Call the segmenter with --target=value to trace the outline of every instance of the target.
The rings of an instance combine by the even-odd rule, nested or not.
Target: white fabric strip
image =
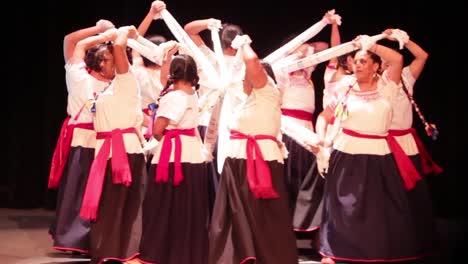
[[[161,65],[164,54],[163,50],[155,44],[141,36],[138,36],[138,41],[134,39],[128,39],[127,41],[127,45],[131,48],[136,51],[143,56],[153,62],[159,65]],[[148,42],[142,41],[141,41],[142,39],[147,41]]]
[[[300,145],[306,149],[310,151],[310,146],[317,146],[320,141],[319,137],[316,133],[305,127],[289,119],[282,115],[281,118],[281,131],[290,137]]]
[[[211,37],[213,45],[215,55],[219,68],[219,72],[222,83],[222,86],[226,86],[228,82],[228,74],[227,67],[226,63],[221,44],[219,33],[218,34],[219,30],[214,28],[210,30],[211,32]]]
[[[340,56],[358,49],[356,46],[354,41],[350,41],[334,47],[333,47],[311,55],[299,60],[294,61],[287,63],[282,63],[277,65],[273,65],[273,69],[276,71],[284,71],[288,73],[292,72],[316,65],[322,62],[330,60],[332,58]],[[379,34],[374,36],[370,37],[374,42],[384,38],[386,34]]]
[[[267,62],[272,64],[289,53],[295,50],[301,45],[319,33],[328,23],[323,20],[316,23],[287,43],[264,58],[263,61]]]
[[[175,19],[167,10],[162,10],[160,13],[162,18],[166,24],[169,28],[171,32],[179,42],[187,46],[193,55],[198,65],[198,68],[202,70],[200,74],[205,78],[200,78],[200,80],[207,81],[204,85],[208,87],[217,87],[221,84],[221,79],[213,66],[196,45],[193,41],[188,35],[185,31]]]

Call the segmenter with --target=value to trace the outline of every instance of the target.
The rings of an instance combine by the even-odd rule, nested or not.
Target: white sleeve
[[[188,104],[187,97],[180,94],[180,92],[174,91],[175,92],[170,92],[163,96],[160,101],[158,109],[156,115],[158,117],[166,117],[172,121],[176,124],[181,120],[187,108]]]
[[[405,67],[404,67],[402,71],[402,81],[410,94],[413,95],[415,81],[416,81],[409,68],[409,66]]]

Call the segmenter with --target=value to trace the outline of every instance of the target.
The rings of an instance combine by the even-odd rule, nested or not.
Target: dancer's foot
[[[133,258],[135,259],[128,260],[123,263],[125,264],[140,264],[142,263],[139,258]]]
[[[321,260],[321,264],[336,264],[334,260],[330,258],[326,257],[323,257]]]

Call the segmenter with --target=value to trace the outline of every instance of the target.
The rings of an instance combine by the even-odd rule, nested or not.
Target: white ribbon
[[[281,63],[277,65],[273,65],[273,69],[276,71],[284,71],[288,73],[292,72],[316,65],[322,62],[330,60],[331,58],[338,57],[358,49],[359,48],[355,45],[355,41],[351,41],[344,43],[316,53],[299,60],[294,61],[287,63]],[[380,34],[370,37],[370,41],[371,40],[375,42],[385,37],[385,34]]]
[[[185,31],[170,13],[165,9],[160,12],[161,17],[165,22],[171,32],[179,42],[185,45],[190,51],[197,63],[199,69],[201,69],[200,75],[203,75],[204,78],[200,78],[200,80],[206,81],[205,86],[210,87],[217,87],[222,83],[220,78],[218,74],[213,66]]]
[[[127,42],[127,46],[128,46],[133,49],[146,58],[155,63],[159,65],[161,65],[164,57],[164,52],[162,48],[143,37],[142,36],[138,36],[137,40],[133,39],[128,39]]]
[[[272,65],[278,60],[296,49],[301,45],[316,35],[329,23],[328,19],[323,19],[316,23],[303,32],[287,43],[264,58],[263,61],[267,62]],[[341,24],[341,19],[340,22]],[[334,14],[334,10],[333,11]]]
[[[409,36],[405,31],[398,29],[393,29],[391,34],[390,37],[392,37],[396,39],[399,43],[399,49],[403,49],[405,44],[409,41]]]
[[[237,50],[244,45],[249,44],[252,42],[251,38],[247,35],[237,35],[233,40],[231,44],[231,47]]]
[[[320,141],[319,137],[316,133],[302,125],[297,123],[293,121],[289,118],[282,115],[281,118],[281,131],[285,134],[292,138],[293,140],[306,149],[312,152],[309,146],[313,146],[317,147]]]
[[[213,28],[213,26],[211,30],[210,28],[211,33],[211,37],[213,45],[215,55],[219,68],[219,72],[221,80],[222,81],[221,86],[225,87],[228,83],[228,71],[227,67],[226,62],[222,48],[219,33],[219,28]]]

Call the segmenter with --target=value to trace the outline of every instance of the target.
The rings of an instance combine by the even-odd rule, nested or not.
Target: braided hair
[[[185,81],[191,83],[191,85],[195,87],[195,90],[198,90],[199,86],[199,78],[197,70],[197,66],[195,60],[190,55],[184,54],[180,54],[173,57],[170,66],[168,80],[165,87],[161,92],[160,97],[164,96],[169,91],[169,87],[177,81]]]

